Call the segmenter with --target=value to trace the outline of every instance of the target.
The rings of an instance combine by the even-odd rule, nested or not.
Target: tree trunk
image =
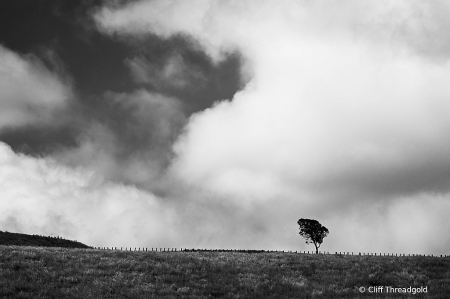
[[[316,248],[316,254],[318,254],[318,248],[316,244],[314,244]]]

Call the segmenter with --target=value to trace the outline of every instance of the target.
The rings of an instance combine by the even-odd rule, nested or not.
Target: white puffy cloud
[[[0,143],[0,227],[4,230],[33,234],[58,235],[94,246],[147,246],[152,247],[177,245],[173,240],[178,238],[174,237],[173,212],[154,195],[140,190],[135,187],[107,182],[93,172],[81,167],[73,168],[62,166],[47,158],[36,158],[14,153],[5,143]]]
[[[244,54],[253,77],[251,83],[234,97],[232,102],[223,102],[192,117],[186,133],[175,147],[179,157],[174,165],[175,171],[190,182],[212,190],[238,194],[255,192],[260,197],[268,196],[276,190],[291,188],[346,190],[354,190],[358,196],[368,193],[413,193],[417,191],[448,191],[448,141],[450,105],[448,101],[450,89],[446,83],[450,70],[447,63],[435,64],[410,49],[415,49],[415,44],[393,44],[380,37],[386,29],[382,24],[396,24],[398,9],[408,4],[403,2],[392,7],[379,4],[363,5],[353,2],[341,5],[334,2],[328,8],[324,3],[296,5],[287,6],[269,1],[255,9],[253,1],[247,5],[215,3],[191,26],[176,26],[162,15],[155,30],[153,22],[135,22],[127,28],[126,15],[140,11],[124,8],[115,14],[124,17],[121,22],[125,32],[141,32],[137,28],[163,34],[185,32],[213,43],[218,39],[226,45],[237,47]],[[401,17],[407,19],[406,28],[415,28],[423,17],[411,13],[405,16],[402,11]],[[151,2],[138,4],[149,10],[160,9]],[[203,5],[192,7],[193,15],[203,10]],[[184,8],[172,4],[171,11]],[[418,32],[415,36],[419,40],[424,36]],[[367,22],[371,17],[375,18],[374,24]],[[115,25],[114,29],[120,31],[122,27]],[[355,17],[350,8],[356,8]]]
[[[71,90],[67,83],[49,70],[44,65],[38,58],[32,55],[20,55],[0,45],[0,128],[8,126],[12,127],[38,123],[47,123],[53,120],[55,111],[60,111],[65,105],[71,94]]]

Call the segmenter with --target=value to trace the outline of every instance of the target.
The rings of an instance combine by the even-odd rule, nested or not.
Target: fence
[[[199,249],[177,248],[158,248],[136,247],[124,247],[93,247],[94,249],[103,250],[135,251],[142,252],[228,252],[251,253],[288,253],[311,254],[316,254],[315,251],[287,251],[283,250],[279,251],[273,250],[253,250],[231,249]],[[326,255],[349,256],[373,256],[400,257],[446,257],[444,258],[450,257],[450,255],[418,254],[392,253],[388,253],[344,252],[336,252],[332,253],[323,251],[324,252],[319,251],[318,254]]]

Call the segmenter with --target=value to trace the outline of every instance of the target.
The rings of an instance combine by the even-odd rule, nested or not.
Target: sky
[[[0,230],[33,234],[58,235],[93,246],[206,248],[215,249],[315,250],[299,236],[298,218],[316,219],[330,230],[320,249],[324,251],[447,254],[450,247],[450,68],[450,4],[446,1],[365,1],[255,0],[237,1],[199,0],[185,1],[163,0],[106,1],[98,0],[6,0],[0,2]]]

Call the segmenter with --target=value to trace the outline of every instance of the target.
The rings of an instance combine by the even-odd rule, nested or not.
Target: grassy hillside
[[[0,246],[0,298],[447,298],[450,293],[450,258],[430,257],[392,257],[316,255],[289,253],[192,252],[139,252],[86,249],[74,249],[35,247]],[[427,287],[427,294],[371,294],[367,292],[370,286],[415,287]],[[358,292],[361,285],[367,289],[365,293]]]
[[[57,247],[82,248],[91,248],[86,245],[79,242],[64,239],[55,237],[44,236],[32,235],[17,233],[4,232],[0,231],[0,245],[7,245],[30,246],[34,246]]]

